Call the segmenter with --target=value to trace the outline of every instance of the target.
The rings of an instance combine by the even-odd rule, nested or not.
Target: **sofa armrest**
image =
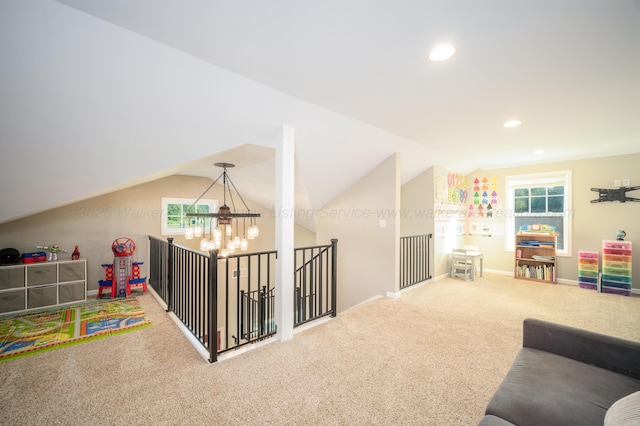
[[[548,352],[578,361],[610,370],[640,380],[640,342],[627,340],[564,325],[531,318],[526,318],[523,325],[523,346]]]

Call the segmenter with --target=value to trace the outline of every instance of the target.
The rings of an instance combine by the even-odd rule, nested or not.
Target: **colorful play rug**
[[[0,316],[0,362],[41,352],[143,328],[151,325],[146,313],[134,297],[127,298],[87,302],[18,314]]]

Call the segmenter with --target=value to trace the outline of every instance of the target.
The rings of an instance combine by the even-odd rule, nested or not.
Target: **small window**
[[[193,217],[187,217],[186,213],[210,213],[216,211],[217,205],[217,200],[209,199],[201,199],[195,204],[196,199],[182,198],[166,198],[162,197],[162,227],[161,231],[162,235],[179,235],[184,234],[186,227],[190,224],[194,225],[199,221],[205,232],[209,232],[210,221]]]
[[[571,171],[566,171],[530,175],[510,176],[505,179],[508,193],[507,201],[506,222],[507,231],[505,241],[507,251],[513,251],[514,237],[521,225],[545,224],[555,227],[557,238],[557,253],[565,255],[570,254],[571,228]]]

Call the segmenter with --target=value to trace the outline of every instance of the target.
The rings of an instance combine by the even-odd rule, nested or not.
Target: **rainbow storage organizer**
[[[631,296],[632,272],[632,243],[627,241],[613,240],[603,240],[602,261],[602,276],[601,280],[602,292]]]
[[[578,282],[580,287],[582,288],[599,291],[598,279],[599,273],[599,252],[582,251],[578,251]]]

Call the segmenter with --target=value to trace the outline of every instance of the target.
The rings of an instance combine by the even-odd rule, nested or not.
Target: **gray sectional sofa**
[[[640,342],[630,341],[563,325],[535,319],[525,319],[523,326],[523,345],[506,376],[486,407],[485,416],[478,425],[485,426],[505,426],[509,425],[528,426],[574,425],[579,426],[611,424],[640,425]]]

